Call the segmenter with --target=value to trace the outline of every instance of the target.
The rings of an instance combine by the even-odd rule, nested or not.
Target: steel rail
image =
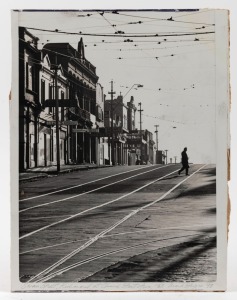
[[[36,233],[49,228],[51,227],[67,221],[86,213],[99,208],[106,206],[110,204],[118,201],[142,189],[152,184],[157,181],[161,180],[166,177],[178,171],[176,170],[163,176],[141,187],[115,199],[107,202],[90,208],[76,214],[70,216],[66,218],[42,227],[36,230],[31,232],[24,235],[19,238],[20,240],[30,236]],[[96,190],[101,189],[99,188],[97,189],[91,190],[91,191],[80,194],[76,196],[69,197],[70,199],[86,194],[90,193]],[[127,178],[120,181],[117,182],[120,182],[126,180],[127,180]],[[103,188],[113,184],[108,184],[110,185],[105,186],[101,187]],[[63,200],[58,200],[57,200],[58,203]],[[151,171],[152,170],[146,172],[146,173]],[[66,200],[68,200],[70,200],[67,198]],[[64,198],[63,201],[66,201],[65,200]],[[42,203],[41,207],[43,205]],[[136,175],[132,176],[133,177]]]
[[[162,166],[162,167],[155,168],[138,174],[133,175],[117,181],[111,183],[95,189],[84,192],[68,197],[57,200],[44,203],[28,207],[21,210],[18,212],[20,213],[33,209],[57,203],[66,201],[78,197],[97,191],[120,182],[125,181],[132,178],[157,170],[163,168],[167,167],[166,166]]]
[[[111,226],[101,232],[89,240],[84,244],[67,255],[65,256],[55,263],[30,279],[28,282],[30,282],[36,278],[44,276],[44,274],[47,274],[62,264],[75,255],[89,247],[91,245],[106,234],[111,231],[142,210],[147,208],[162,200],[174,190],[184,182],[190,178],[206,166],[207,165],[204,165],[201,167],[193,173],[188,177],[187,177],[172,188],[160,197],[157,199],[147,204],[142,206],[138,209],[133,211],[121,219]],[[138,189],[134,191],[133,192],[133,193],[144,188],[145,187],[154,183],[170,175],[177,171],[173,172],[153,181]],[[128,195],[131,194],[130,192]]]

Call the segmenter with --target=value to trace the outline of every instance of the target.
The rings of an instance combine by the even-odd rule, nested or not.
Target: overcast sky
[[[179,161],[181,152],[186,145],[191,162],[215,162],[215,79],[216,64],[215,49],[215,10],[165,12],[155,11],[118,11],[118,13],[89,11],[53,12],[19,12],[19,26],[50,30],[66,31],[77,35],[54,32],[48,32],[29,29],[35,36],[39,37],[39,49],[48,42],[69,42],[73,47],[77,48],[78,41],[83,37],[85,48],[85,56],[96,68],[99,81],[103,86],[107,99],[109,99],[110,81],[114,80],[114,89],[117,95],[125,95],[133,85],[133,87],[123,100],[127,102],[133,95],[136,105],[141,101],[143,110],[142,121],[142,128],[151,131],[155,140],[155,124],[159,125],[158,131],[159,149],[163,150],[168,149],[168,159],[176,157]],[[137,112],[136,121],[139,129],[139,116]],[[124,37],[120,37],[114,32],[121,32]],[[144,86],[136,89],[135,84],[140,84]],[[99,34],[113,36],[94,36]],[[148,36],[138,37],[142,34]],[[153,34],[159,36],[149,37]],[[124,42],[129,39],[133,41]]]

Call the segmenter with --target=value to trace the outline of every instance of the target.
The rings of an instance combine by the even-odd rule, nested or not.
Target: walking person
[[[182,164],[182,168],[178,171],[179,176],[183,170],[186,170],[186,175],[190,175],[188,173],[189,166],[188,161],[187,151],[187,147],[185,147],[181,154],[182,156],[182,161],[181,159]]]

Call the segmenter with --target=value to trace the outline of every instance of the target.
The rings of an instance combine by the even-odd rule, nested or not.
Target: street
[[[184,172],[179,176],[178,172],[180,164],[163,165],[119,166],[71,173],[20,184],[19,225],[20,281],[25,282],[95,282],[116,281],[123,282],[127,281],[134,282],[150,281],[163,282],[211,282],[216,280],[216,182],[215,165],[190,165],[190,175],[186,176]]]

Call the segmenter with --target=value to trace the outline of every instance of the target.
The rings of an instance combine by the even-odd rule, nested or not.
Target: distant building
[[[155,143],[153,140],[153,134],[149,131],[146,129],[140,133],[142,137],[145,141],[145,143],[141,143],[141,163],[149,164],[153,164],[155,159],[154,154],[155,149],[154,148]]]
[[[164,150],[158,150],[157,155],[157,164],[165,164],[166,154]]]
[[[109,138],[110,151],[110,160],[112,163],[112,156],[114,159],[114,163],[117,165],[123,165],[128,164],[128,149],[126,143],[126,136],[128,132],[128,108],[123,102],[123,96],[119,96],[113,100],[111,105],[111,100],[105,100],[105,117],[104,121],[107,131],[106,131]],[[113,121],[113,131],[110,129]],[[113,143],[112,141],[113,138]],[[113,155],[112,153],[113,150]]]
[[[131,96],[130,102],[127,102],[127,106],[128,108],[127,112],[128,128],[129,132],[130,132],[136,129],[136,113],[137,109],[134,103],[134,98],[135,97]]]

